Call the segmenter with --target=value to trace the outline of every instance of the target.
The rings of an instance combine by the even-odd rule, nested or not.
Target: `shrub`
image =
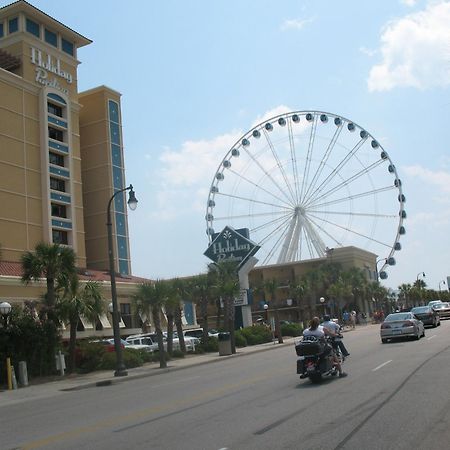
[[[98,343],[90,343],[86,341],[81,341],[79,347],[76,353],[77,360],[76,362],[77,370],[82,373],[87,373],[98,369],[102,360],[104,355],[107,353],[105,348],[102,344]],[[112,354],[115,359],[115,352],[111,352],[111,356]]]
[[[216,337],[210,336],[205,344],[204,342],[203,342],[195,347],[195,353],[202,354],[208,352],[218,352],[219,348],[218,344],[218,340]]]
[[[176,349],[175,351],[174,349],[171,356],[174,358],[184,358],[185,355],[184,354],[181,350]]]
[[[143,365],[143,361],[140,354],[140,351],[135,349],[129,349],[125,348],[122,353],[123,359],[124,364],[127,369],[131,368],[138,367]],[[114,370],[116,367],[116,352],[105,352],[102,357],[96,370]]]
[[[240,330],[246,341],[248,345],[255,345],[263,343],[272,341],[272,333],[270,329],[265,326],[259,325],[254,326],[246,327]]]
[[[282,336],[298,336],[302,335],[303,329],[301,325],[300,324],[292,323],[288,323],[290,324],[285,324],[281,325],[281,332]]]
[[[242,334],[241,330],[237,330],[235,333],[235,343],[236,347],[246,347],[247,345],[247,341],[243,334]]]

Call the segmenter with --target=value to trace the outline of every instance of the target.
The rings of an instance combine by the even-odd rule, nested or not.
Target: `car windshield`
[[[391,314],[386,317],[385,321],[400,321],[407,320],[412,318],[411,313],[398,313],[394,314]]]
[[[439,304],[434,304],[433,307],[435,309],[441,309],[445,307],[445,304],[443,303],[437,303]]]
[[[423,306],[425,307],[416,307],[411,310],[411,312],[415,314],[420,313],[425,313],[430,312],[430,308],[427,306]]]

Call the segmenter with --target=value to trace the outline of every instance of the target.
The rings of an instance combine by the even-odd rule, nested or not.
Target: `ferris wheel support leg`
[[[257,263],[258,259],[254,257],[250,257],[246,263],[242,266],[238,272],[239,281],[241,290],[247,290],[248,292],[249,286],[249,282],[248,275],[249,273]],[[251,311],[251,305],[247,304],[248,305],[242,305],[241,312],[242,310],[242,322],[244,327],[252,326],[253,323]]]

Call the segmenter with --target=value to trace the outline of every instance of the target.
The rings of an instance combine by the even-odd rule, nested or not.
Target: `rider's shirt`
[[[305,329],[303,332],[303,336],[314,336],[320,338],[324,338],[325,334],[323,330],[323,327],[319,325],[317,329],[313,330],[312,330],[309,328]]]
[[[340,330],[340,326],[336,323],[330,320],[331,321],[326,321],[322,323],[323,328],[325,328],[334,334],[339,334]]]

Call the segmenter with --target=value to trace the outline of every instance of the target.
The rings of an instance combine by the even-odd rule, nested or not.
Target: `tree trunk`
[[[175,309],[175,323],[179,341],[180,347],[180,349],[185,355],[186,351],[186,347],[183,332],[182,319],[182,315],[181,306],[177,306]]]
[[[173,353],[173,331],[174,317],[172,313],[167,312],[167,353],[170,355],[174,354]]]
[[[208,327],[208,314],[207,310],[208,302],[208,298],[206,297],[202,297],[201,299],[200,306],[202,322],[203,334],[202,342],[206,344],[209,338]]]
[[[231,348],[232,354],[236,353],[235,339],[234,320],[234,300],[231,296],[231,298],[227,298],[225,302],[226,308],[226,316],[227,330],[230,334]]]
[[[216,328],[219,329],[220,327],[220,322],[222,311],[221,304],[221,300],[219,297],[216,301]],[[225,324],[224,325],[225,327]]]
[[[280,322],[279,317],[278,307],[275,303],[274,307],[274,311],[275,327],[275,333],[278,339],[279,344],[283,343],[283,338],[282,338]]]
[[[74,316],[76,317],[71,317],[70,321],[70,329],[69,346],[68,350],[69,354],[68,363],[68,372],[71,373],[75,370],[76,363],[75,358],[76,340],[78,320],[78,315]]]
[[[160,309],[156,306],[152,308],[152,314],[156,332],[157,336],[158,347],[159,353],[160,368],[166,368],[167,366],[165,351],[164,346],[163,336],[161,328]]]

